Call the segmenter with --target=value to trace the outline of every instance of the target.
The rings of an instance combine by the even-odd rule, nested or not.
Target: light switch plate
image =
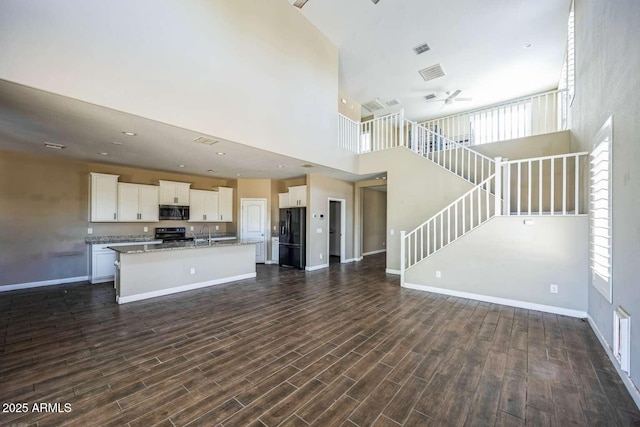
[[[219,230],[219,226],[217,224],[215,227],[216,232],[217,231]]]
[[[197,274],[196,273],[196,271],[195,267],[192,267],[190,270],[190,274],[193,275]]]
[[[436,271],[435,274],[436,278],[441,278],[441,271]]]
[[[92,233],[93,235],[93,228],[88,228],[87,230],[87,234],[91,235]]]
[[[194,226],[190,226],[190,231],[194,231]]]
[[[390,229],[390,235],[394,235],[395,233],[394,229]]]
[[[323,230],[322,228],[317,228],[316,231],[317,234],[322,234]]]
[[[144,232],[148,232],[148,227],[144,226],[146,227],[143,228]]]

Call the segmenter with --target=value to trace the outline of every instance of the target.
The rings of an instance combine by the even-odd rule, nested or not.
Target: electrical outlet
[[[215,227],[216,232],[217,231],[219,230],[219,226],[217,224]]]
[[[143,230],[145,233],[148,232],[148,227],[145,226],[143,229]]]
[[[441,278],[441,271],[436,271],[435,274],[436,278]]]
[[[194,231],[194,226],[190,226],[190,231]]]
[[[394,229],[390,229],[390,235],[394,235],[395,233]]]
[[[557,294],[559,290],[558,287],[558,285],[552,284],[550,284],[550,293],[552,293]]]
[[[277,231],[277,226],[273,226],[273,231]]]
[[[88,228],[87,230],[87,234],[91,235],[92,233],[93,235],[93,228]]]
[[[322,261],[323,258],[323,254],[320,254],[319,256]]]
[[[190,272],[191,275],[195,275],[196,273],[196,269],[195,267],[191,267]]]

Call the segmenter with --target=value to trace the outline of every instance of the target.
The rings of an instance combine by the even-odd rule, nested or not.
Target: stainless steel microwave
[[[189,220],[189,206],[160,205],[159,206],[159,220],[182,220],[184,221]]]

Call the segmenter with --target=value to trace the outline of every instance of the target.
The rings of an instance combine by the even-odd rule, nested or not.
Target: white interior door
[[[267,203],[265,199],[241,199],[241,239],[244,240],[256,241],[256,263],[264,263],[266,260],[266,249],[267,245],[266,238]]]

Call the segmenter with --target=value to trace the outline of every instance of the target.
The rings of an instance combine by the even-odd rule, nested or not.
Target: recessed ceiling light
[[[99,154],[103,156],[108,156],[108,153],[106,152],[100,152]]]
[[[214,169],[210,169],[206,171],[210,173],[214,173],[218,172],[218,171]]]
[[[530,43],[526,43],[523,47],[526,49],[531,48],[532,46],[532,44]]]
[[[280,168],[284,168],[284,165],[279,165],[276,167]]]
[[[242,174],[237,174],[238,177],[242,176],[240,175]]]
[[[127,131],[126,131],[121,132],[125,135],[130,136],[136,136],[137,134],[133,132]]]
[[[60,150],[65,148],[67,147],[61,144],[57,144],[48,142],[44,142],[44,146],[47,148]]]
[[[224,155],[227,153],[223,152],[216,152],[217,155]]]
[[[182,164],[181,164],[177,166],[179,166],[179,168],[183,168],[186,166]]]
[[[117,145],[123,145],[123,143],[117,141],[113,141],[112,144]]]

